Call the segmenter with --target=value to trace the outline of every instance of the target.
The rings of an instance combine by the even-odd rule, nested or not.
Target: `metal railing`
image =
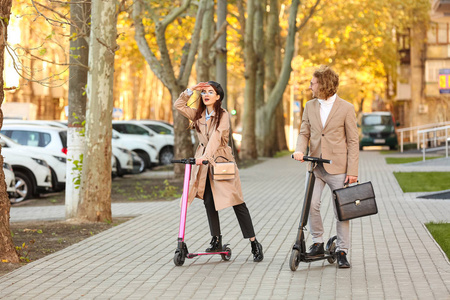
[[[400,137],[400,152],[403,152],[404,146],[404,141],[406,136],[408,138],[410,143],[414,143],[415,140],[417,144],[417,150],[421,149],[420,148],[420,140],[419,131],[422,130],[436,128],[444,126],[450,125],[450,121],[446,122],[445,122],[430,124],[423,125],[411,127],[399,129],[396,130]]]
[[[434,147],[437,147],[439,143],[443,140],[445,144],[446,158],[448,158],[448,144],[450,139],[449,136],[450,126],[441,126],[443,127],[431,128],[433,129],[419,130],[418,132],[418,136],[422,135],[421,141],[423,156],[423,161],[425,161],[425,156],[427,145],[430,141],[430,144],[433,143]]]

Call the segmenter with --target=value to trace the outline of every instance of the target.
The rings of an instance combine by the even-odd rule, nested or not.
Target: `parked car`
[[[116,144],[115,146],[113,141],[112,148],[112,154],[115,158],[116,162],[117,175],[120,177],[126,174],[132,173],[133,169],[133,156],[131,151],[125,148],[119,147]]]
[[[166,122],[153,120],[137,120],[139,123],[149,128],[155,132],[159,134],[165,134],[174,135],[174,130],[173,125],[170,124]]]
[[[364,113],[360,115],[358,124],[359,134],[359,142],[361,151],[364,146],[388,146],[392,150],[397,148],[398,144],[397,136],[395,130],[395,124],[392,116],[390,112],[373,112],[371,113]]]
[[[148,120],[138,120],[138,122],[158,133],[161,134],[165,134],[174,135],[174,129],[173,125],[164,121]],[[191,133],[192,143],[195,144],[196,140],[196,134],[194,129],[191,129]]]
[[[54,127],[46,126],[23,124],[15,125],[17,124],[4,124],[0,132],[20,144],[26,146],[30,146],[41,147],[49,151],[49,153],[62,153],[67,154],[67,129]]]
[[[174,155],[173,151],[174,143],[174,138],[173,134],[161,134],[148,127],[144,126],[140,121],[133,120],[131,121],[113,121],[113,128],[117,131],[123,135],[128,136],[135,137],[146,137],[151,144],[155,147],[158,154],[159,163],[164,165],[166,164],[170,164],[172,159]]]
[[[142,158],[145,163],[145,168],[150,168],[154,165],[159,163],[158,156],[158,149],[153,143],[149,135],[143,134],[125,134],[115,130],[113,122],[113,129],[112,138],[119,142],[127,148],[135,152]],[[139,125],[140,129],[148,132],[145,126]]]
[[[60,121],[54,120],[30,120],[10,119],[5,119],[3,123],[5,126],[5,124],[12,125],[34,125],[47,126],[56,127],[67,128],[67,123],[65,124]]]
[[[24,146],[15,142],[15,141],[4,135],[0,133],[0,138],[5,142],[3,148],[9,148],[18,150],[19,149],[23,151],[32,153],[37,154],[43,158],[48,164],[50,168],[52,176],[52,187],[53,191],[57,192],[61,191],[65,188],[66,178],[66,154],[57,152],[53,153],[43,148],[32,146]]]
[[[16,197],[15,176],[11,165],[5,162],[3,162],[3,171],[5,176],[6,190],[7,193],[11,202],[15,202],[14,201]]]
[[[17,197],[14,202],[20,202],[26,199],[28,199],[40,193],[50,192],[52,188],[52,184],[51,171],[46,161],[42,157],[37,154],[22,150],[5,147],[5,143],[4,140],[0,140],[0,144],[2,144],[2,153],[4,157],[4,161],[10,165],[11,165],[15,176]]]

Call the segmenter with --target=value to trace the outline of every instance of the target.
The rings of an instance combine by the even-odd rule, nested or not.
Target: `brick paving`
[[[373,151],[362,151],[360,161],[360,181],[373,181],[379,211],[377,215],[351,221],[352,248],[348,254],[352,269],[339,269],[325,260],[307,264],[302,262],[294,273],[289,267],[289,257],[298,227],[305,184],[306,164],[301,164],[286,157],[266,160],[262,163],[240,171],[244,195],[254,222],[258,240],[264,245],[265,261],[256,264],[252,260],[249,241],[243,240],[233,209],[221,211],[220,216],[224,241],[231,244],[233,254],[230,262],[224,262],[216,255],[187,259],[183,266],[177,268],[172,261],[176,244],[180,211],[178,201],[150,203],[113,204],[113,216],[138,216],[129,221],[25,266],[0,278],[0,299],[261,299],[450,299],[450,263],[424,226],[425,221],[450,222],[450,200],[427,200],[415,198],[421,193],[403,193],[391,172],[401,170],[450,171],[450,159],[443,159],[437,166],[419,165],[387,165],[382,155]],[[209,241],[209,230],[202,202],[197,199],[188,210],[186,241],[191,252],[204,251]],[[64,219],[64,207],[12,207],[11,221]],[[335,225],[329,189],[323,197],[322,212],[327,237],[335,234]]]

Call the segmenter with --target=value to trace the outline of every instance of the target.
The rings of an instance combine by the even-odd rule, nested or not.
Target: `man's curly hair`
[[[339,77],[337,73],[327,66],[322,66],[317,70],[315,71],[313,75],[317,80],[319,85],[318,92],[318,98],[325,100],[334,95],[337,91],[339,84]]]

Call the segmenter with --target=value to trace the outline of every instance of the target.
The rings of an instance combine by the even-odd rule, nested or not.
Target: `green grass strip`
[[[384,155],[393,154],[399,153],[399,151],[395,150],[380,150],[380,154]]]
[[[428,192],[439,191],[443,190],[450,189],[450,172],[394,172],[394,175],[396,178],[404,193],[405,192]]]
[[[289,155],[290,155],[294,152],[288,150],[285,150],[281,151],[277,151],[279,152],[275,153],[274,158],[277,158]]]
[[[415,162],[422,161],[423,159],[423,157],[386,157],[386,163],[389,164],[401,164]],[[442,158],[444,156],[440,156],[438,157],[426,157],[426,160],[429,160],[438,158]]]
[[[425,224],[427,228],[433,237],[440,246],[450,260],[450,223],[436,223],[433,222]]]

